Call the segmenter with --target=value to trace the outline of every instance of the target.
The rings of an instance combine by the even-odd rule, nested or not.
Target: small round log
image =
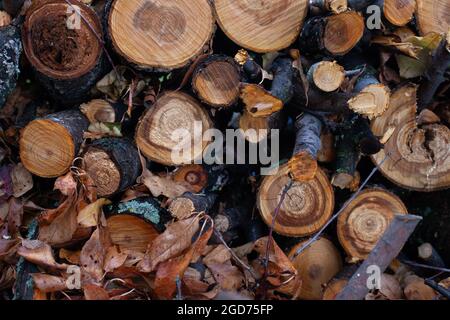
[[[92,86],[97,82],[104,72],[105,64],[103,49],[98,37],[102,38],[102,30],[101,23],[97,15],[90,7],[78,2],[76,4],[84,18],[80,22],[78,26],[75,18],[72,26],[71,13],[72,8],[65,0],[52,0],[48,1],[37,1],[28,9],[22,29],[22,39],[25,53],[32,66],[39,81],[59,104],[66,105],[74,105],[84,101],[89,93]],[[74,11],[72,15],[78,14]]]
[[[194,192],[200,193],[206,186],[208,182],[208,172],[204,168],[204,167],[200,165],[195,164],[193,165],[188,165],[180,167],[175,171],[173,176],[173,180],[181,183],[185,182],[189,184]]]
[[[450,27],[450,6],[447,0],[416,0],[417,4],[417,10],[416,14],[418,27],[421,35],[425,35],[431,32],[441,33],[447,33]]]
[[[371,188],[363,191],[345,208],[338,219],[337,232],[340,243],[353,262],[366,258],[375,246],[386,230],[390,222],[396,214],[407,214],[407,209],[403,203],[397,196],[382,189],[376,188]]]
[[[2,11],[3,15],[2,24],[0,27],[0,110],[6,102],[8,95],[13,91],[16,86],[17,81],[20,72],[19,65],[20,56],[22,52],[22,45],[20,35],[20,29],[10,23],[10,18],[8,14]]]
[[[176,198],[172,200],[168,209],[174,217],[181,220],[186,218],[190,216],[195,213],[206,212],[204,213],[210,214],[210,210],[214,205],[216,201],[217,197],[217,193],[197,194],[187,192],[181,196]]]
[[[211,55],[199,64],[194,72],[192,83],[192,88],[201,101],[215,108],[225,108],[234,105],[239,98],[240,76],[239,68],[232,58],[221,55]]]
[[[194,98],[182,92],[167,92],[159,97],[155,103],[144,115],[139,122],[136,133],[136,144],[144,155],[149,159],[165,165],[174,165],[191,164],[197,159],[201,158],[205,149],[209,143],[202,140],[206,130],[212,128],[212,121],[208,114]],[[176,135],[177,131],[181,135]]]
[[[308,5],[308,1],[304,0],[282,0],[278,1],[246,0],[215,0],[214,4],[217,21],[224,32],[232,41],[245,48],[257,52],[262,53],[278,51],[287,47],[293,43],[297,37],[307,12]]]
[[[121,122],[127,110],[126,106],[119,103],[114,103],[106,100],[100,99],[95,99],[81,105],[80,108],[81,112],[86,116],[91,124],[98,123],[117,123]]]
[[[116,193],[121,192],[132,186],[142,171],[138,152],[131,142],[125,139],[115,138],[105,138],[95,141],[89,145],[83,157],[83,160],[86,171],[93,180],[97,188],[97,194],[102,197],[110,196]]]
[[[299,298],[309,300],[319,300],[323,298],[323,285],[327,283],[337,274],[342,270],[343,264],[342,259],[339,252],[330,240],[322,237],[313,243],[301,253],[295,257],[296,251],[305,243],[302,242],[292,248],[288,256],[292,261],[294,266],[298,272],[298,276],[302,282]]]
[[[313,65],[309,70],[307,76],[309,81],[319,89],[325,92],[332,92],[338,89],[342,84],[345,79],[345,72],[344,68],[335,62],[327,61],[322,61]]]
[[[38,176],[46,178],[52,178],[60,176],[68,171],[72,163],[78,152],[83,139],[83,134],[88,128],[89,123],[86,117],[78,110],[67,110],[32,121],[22,130],[19,144],[20,146],[20,158],[27,170]]]
[[[281,207],[274,226],[274,231],[283,235],[296,237],[309,235],[314,233],[320,229],[330,218],[334,208],[334,193],[331,184],[325,174],[319,167],[314,179],[306,182],[294,182],[288,191]],[[261,185],[257,198],[257,205],[260,213],[264,221],[268,226],[272,225],[275,209],[278,205],[282,193],[286,185],[290,181],[289,172],[289,165],[285,164],[279,168],[275,174],[265,177]]]
[[[382,174],[397,185],[408,189],[428,192],[448,188],[450,184],[450,155],[448,151],[450,147],[450,129],[444,125],[434,124],[418,126],[416,121],[416,94],[417,88],[413,86],[405,86],[396,91],[392,96],[389,108],[383,115],[373,120],[371,126],[373,133],[381,137],[392,128],[393,132],[386,143],[383,150],[372,156],[373,162],[379,167]],[[390,156],[381,164],[388,152]]]
[[[130,64],[141,70],[163,72],[181,68],[193,61],[209,46],[209,42],[214,32],[214,20],[211,6],[207,0],[179,0],[159,1],[137,0],[133,1],[125,0],[112,0],[106,5],[107,33],[112,46],[117,53]]]
[[[380,0],[376,2],[382,9],[384,16],[388,22],[395,26],[404,26],[408,24],[413,18],[415,12],[416,6],[416,0]]]

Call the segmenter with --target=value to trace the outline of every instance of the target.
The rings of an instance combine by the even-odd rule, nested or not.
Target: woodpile
[[[443,300],[449,298],[450,224],[450,5],[447,0],[83,0],[0,0],[0,299],[49,300],[219,299],[223,297],[240,299],[323,300]],[[80,279],[71,277],[75,268]]]

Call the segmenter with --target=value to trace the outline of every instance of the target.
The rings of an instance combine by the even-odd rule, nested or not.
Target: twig
[[[179,275],[177,275],[176,278],[176,285],[177,291],[176,300],[183,300],[183,298],[181,290],[181,281]]]
[[[318,240],[327,227],[335,220],[339,217],[339,216],[348,206],[361,192],[364,188],[369,182],[370,180],[383,164],[387,159],[391,155],[388,153],[379,165],[375,167],[356,192],[349,198],[338,212],[332,216],[324,226],[310,239],[296,251],[291,260],[293,260],[301,253],[313,243]]]
[[[449,268],[437,267],[424,264],[417,263],[413,261],[407,260],[401,260],[401,262],[411,266],[427,269],[440,271],[443,272],[450,273],[450,269]]]
[[[432,288],[438,292],[443,296],[448,299],[450,299],[450,290],[440,285],[434,281],[429,279],[425,279],[425,284]]]

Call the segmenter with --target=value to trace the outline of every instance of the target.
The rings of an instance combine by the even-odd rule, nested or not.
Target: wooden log
[[[294,149],[292,157],[289,161],[289,166],[292,177],[296,181],[310,181],[314,178],[318,169],[317,159],[319,150],[321,149],[321,137],[322,125],[321,121],[311,114],[304,114],[296,120],[295,124],[296,130],[296,137]]]
[[[4,0],[2,1],[3,5],[3,9],[9,14],[14,17],[19,13],[25,1],[26,0]]]
[[[295,70],[292,64],[292,59],[283,56],[278,58],[273,62],[272,67],[273,79],[270,91],[267,91],[261,86],[253,84],[243,84],[241,91],[241,98],[245,105],[247,111],[254,117],[266,117],[282,109],[285,104],[289,103],[293,96],[294,92],[294,88]]]
[[[335,300],[336,296],[343,290],[348,283],[348,279],[339,279],[335,278],[337,279],[332,279],[326,286],[324,289],[322,300]]]
[[[301,289],[298,298],[309,300],[319,300],[323,298],[323,285],[327,283],[337,274],[342,270],[343,264],[342,259],[339,252],[330,240],[323,237],[321,237],[299,255],[295,256],[296,252],[304,243],[304,241],[299,243],[290,250],[288,257],[291,259],[294,266],[298,272],[298,276],[302,282]],[[289,292],[289,287],[282,290],[282,292]]]
[[[4,16],[0,30],[0,110],[5,103],[7,98],[16,86],[16,83],[20,72],[19,65],[19,61],[22,50],[22,45],[20,35],[20,29],[9,21],[7,16]]]
[[[340,292],[336,298],[336,300],[361,300],[365,298],[369,290],[367,283],[368,279],[372,274],[371,272],[367,272],[371,266],[377,266],[380,272],[384,272],[391,262],[399,253],[419,222],[423,218],[416,216],[407,214],[405,215],[396,215],[374,248],[351,278],[345,288]]]
[[[387,22],[394,26],[404,26],[411,22],[414,16],[415,11],[416,7],[416,0],[378,0],[373,3],[381,8],[383,15]]]
[[[435,267],[445,267],[445,263],[440,255],[434,248],[430,243],[424,243],[418,247],[418,256],[428,264]]]
[[[357,95],[348,101],[348,105],[351,110],[368,118],[373,119],[383,114],[387,109],[389,105],[390,93],[389,87],[379,82],[376,76],[377,75],[377,71],[371,67],[366,66],[364,73],[360,76],[358,78],[355,84],[354,91]]]
[[[366,258],[376,245],[381,238],[396,214],[407,214],[407,209],[403,203],[397,196],[382,189],[376,188],[371,188],[363,191],[346,207],[338,218],[337,229],[338,238],[342,246],[353,263]]]
[[[176,165],[189,164],[202,157],[203,153],[209,142],[202,140],[204,132],[212,127],[212,122],[208,114],[194,98],[182,92],[166,92],[158,98],[154,105],[144,114],[139,123],[136,132],[136,144],[144,155],[149,159],[165,165]],[[191,152],[175,149],[180,146],[188,148],[191,147]],[[183,136],[173,136],[177,129],[180,134],[184,132]]]
[[[224,108],[229,107],[235,104],[239,98],[240,74],[239,68],[232,58],[222,55],[211,55],[200,63],[194,72],[192,80],[192,88],[201,101],[215,108]]]
[[[442,33],[447,33],[450,26],[450,7],[446,0],[416,0],[417,4],[417,13],[416,13],[418,29],[419,29],[421,35],[425,35],[431,32]]]
[[[311,0],[309,3],[309,13],[315,15],[317,15],[329,12],[336,14],[341,13],[348,10],[348,1],[346,0]]]
[[[195,213],[206,212],[204,213],[211,214],[210,211],[214,205],[216,201],[218,196],[216,193],[198,194],[187,192],[181,196],[176,198],[172,200],[168,209],[174,217],[181,220],[190,216]]]
[[[334,193],[328,178],[319,167],[313,180],[305,182],[294,182],[292,186],[287,193],[286,197],[279,211],[274,227],[274,231],[283,235],[296,237],[309,235],[314,233],[320,229],[330,218],[334,208]],[[290,181],[289,172],[289,165],[287,163],[276,170],[273,175],[266,176],[262,182],[257,197],[257,206],[264,222],[269,226],[273,224],[274,211],[278,204],[280,197],[285,185]]]
[[[416,86],[404,86],[396,91],[392,96],[390,105],[387,111],[381,116],[372,121],[371,128],[375,136],[383,136],[389,131],[393,131],[383,150],[372,156],[373,162],[379,167],[382,174],[391,181],[402,187],[413,190],[428,192],[448,188],[450,184],[450,156],[448,152],[450,145],[450,129],[444,125],[436,124],[418,126],[416,121]],[[387,160],[382,165],[380,164],[389,152]]]
[[[335,62],[327,61],[320,61],[322,62],[315,63],[309,70],[307,75],[309,82],[322,91],[327,92],[332,92],[340,88],[345,79],[345,72],[344,68]]]
[[[198,165],[194,164],[195,165],[186,165],[178,168],[174,173],[173,177],[174,181],[188,183],[193,190],[197,193],[201,192],[208,184],[208,173],[202,165]]]
[[[85,101],[91,89],[104,73],[106,66],[102,44],[103,39],[101,23],[95,12],[89,7],[82,3],[76,2],[84,19],[81,19],[79,27],[75,21],[72,27],[70,12],[74,12],[73,8],[64,0],[52,0],[48,1],[37,1],[28,9],[22,29],[22,39],[25,53],[34,70],[37,79],[59,105],[74,105]]]
[[[97,188],[97,194],[102,197],[110,196],[123,191],[135,184],[136,180],[142,171],[138,150],[134,146],[131,142],[126,139],[114,138],[105,138],[95,141],[87,147],[85,154],[83,156],[83,161],[86,172],[90,175]]]
[[[245,139],[251,143],[258,143],[269,137],[272,129],[279,129],[283,127],[287,120],[286,115],[281,111],[276,112],[266,117],[255,117],[251,115],[252,114],[245,109],[243,113],[239,119],[239,126],[241,130],[245,133]],[[252,129],[253,131],[254,134],[252,134]]]
[[[86,116],[91,124],[98,123],[117,123],[121,122],[124,118],[127,108],[124,104],[119,103],[101,99],[95,99],[81,105],[80,108],[81,112]]]
[[[142,0],[135,1],[119,0],[110,0],[105,7],[106,31],[112,47],[123,59],[136,68],[145,71],[164,72],[184,67],[193,61],[200,55],[209,49],[210,40],[215,30],[212,9],[207,0],[171,0],[162,2]]]
[[[373,4],[376,0],[348,0],[348,7],[356,11],[365,11],[365,10],[369,5]]]
[[[218,0],[214,2],[215,12],[218,23],[223,31],[229,38],[240,46],[255,52],[264,53],[278,51],[291,45],[297,37],[307,12],[308,4],[307,0],[296,0],[290,1],[284,0],[278,1]]]
[[[421,111],[426,108],[430,107],[433,100],[439,88],[446,80],[445,72],[450,68],[450,28],[445,36],[441,41],[437,49],[434,51],[432,60],[431,65],[427,70],[423,80],[419,88],[418,95],[418,110]]]
[[[358,13],[354,11],[347,11],[339,14],[323,17],[313,17],[306,22],[302,30],[299,40],[300,47],[310,54],[325,53],[338,56],[345,54],[355,47],[362,37],[365,27],[363,17]]]
[[[89,122],[85,116],[78,110],[66,110],[38,119],[32,121],[21,131],[21,135],[19,143],[20,149],[20,157],[23,164],[30,172],[38,176],[46,178],[51,178],[60,176],[67,172],[78,152],[83,139],[83,133],[88,127]]]

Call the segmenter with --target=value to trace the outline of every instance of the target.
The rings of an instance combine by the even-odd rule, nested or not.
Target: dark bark
[[[306,21],[302,29],[299,39],[299,47],[303,49],[307,53],[312,55],[320,53],[326,51],[325,46],[323,41],[326,23],[326,18],[319,16],[314,17]]]
[[[105,214],[110,215],[117,215],[126,214],[135,216],[142,219],[151,224],[155,227],[158,232],[162,232],[166,229],[165,225],[172,220],[172,216],[166,209],[162,208],[158,202],[154,199],[149,197],[141,197],[126,202],[122,202],[109,205],[104,207]]]
[[[293,155],[298,154],[303,151],[307,151],[314,159],[317,159],[317,155],[321,147],[321,141],[320,137],[322,129],[322,123],[319,119],[312,115],[307,113],[297,119],[295,124],[296,130],[296,137]]]
[[[0,27],[0,108],[2,108],[5,103],[8,96],[12,91],[15,88],[20,71],[19,66],[19,61],[22,50],[22,46],[19,28],[12,24],[5,27]]]
[[[350,8],[356,11],[365,11],[365,10],[368,6],[373,4],[376,0],[347,0],[349,8]]]
[[[246,77],[246,82],[253,83],[258,83],[262,80],[262,76],[263,72],[262,73],[262,68],[257,62],[252,59],[247,59],[247,60],[242,67],[245,75]]]
[[[295,70],[292,64],[292,60],[287,57],[280,57],[275,59],[273,63],[271,68],[273,75],[273,79],[270,92],[273,96],[281,100],[285,104],[289,103],[293,96],[294,91]]]
[[[118,138],[103,138],[95,141],[88,147],[87,152],[91,146],[92,147],[105,151],[114,162],[121,175],[120,186],[116,192],[121,192],[135,184],[136,180],[142,171],[142,168],[140,163],[138,150],[136,148],[129,140]]]
[[[14,17],[19,13],[25,1],[26,0],[3,0],[3,9],[9,14]]]

